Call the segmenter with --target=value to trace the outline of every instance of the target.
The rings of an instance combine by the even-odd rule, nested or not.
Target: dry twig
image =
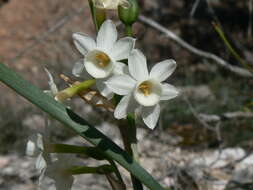
[[[173,40],[181,46],[191,52],[195,54],[204,58],[209,59],[215,62],[221,66],[222,66],[228,70],[232,71],[233,72],[238,75],[245,77],[253,77],[253,74],[249,71],[244,69],[237,66],[233,66],[221,58],[214,54],[198,49],[195,47],[191,45],[178,36],[173,32],[169,30],[163,26],[153,20],[142,15],[139,16],[139,21],[140,21],[145,24],[154,28],[159,31],[163,33],[169,38]]]
[[[253,118],[253,113],[251,112],[243,112],[239,111],[237,112],[230,112],[219,115],[212,114],[214,115],[206,114],[199,114],[198,116],[203,120],[206,122],[216,122],[228,119],[232,119],[245,118]]]

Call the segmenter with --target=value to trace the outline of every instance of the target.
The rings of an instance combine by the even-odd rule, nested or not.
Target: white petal
[[[158,63],[153,67],[150,73],[150,77],[156,79],[160,82],[164,81],[165,80],[173,73],[176,68],[176,62],[174,60],[170,59],[171,60],[166,60]]]
[[[35,167],[38,171],[39,169],[39,172],[43,172],[41,171],[46,168],[47,164],[44,158],[42,152],[37,158],[35,165]]]
[[[32,135],[29,139],[27,143],[26,150],[26,154],[29,156],[38,156],[43,150],[44,149],[43,144],[43,138],[41,134],[34,134],[36,135]]]
[[[36,148],[35,142],[34,142],[30,140],[27,142],[26,149],[26,155],[31,156],[37,156],[35,155],[39,153],[38,152]]]
[[[84,70],[85,69],[84,64],[84,60],[82,60],[84,59],[80,60],[74,64],[74,66],[72,70],[72,74],[77,77],[81,77],[80,76]]]
[[[126,95],[132,92],[135,86],[136,82],[136,81],[129,76],[127,75],[116,75],[108,79],[105,83],[108,87],[110,89],[115,93],[121,95]]]
[[[105,78],[107,77],[113,72],[115,64],[111,61],[107,66],[103,67],[99,66],[96,62],[96,54],[100,52],[100,51],[95,50],[90,52],[89,52],[85,58],[85,62],[84,65],[87,72],[93,77],[98,79],[101,78]]]
[[[96,45],[95,41],[94,39],[90,37],[85,34],[81,33],[74,33],[72,37],[73,37],[74,43],[76,47],[79,51],[81,54],[85,55],[90,51],[94,49],[95,49]]]
[[[175,87],[169,84],[165,83],[163,83],[162,86],[162,95],[160,100],[168,100],[174,98],[179,95],[179,90]]]
[[[86,70],[84,65],[84,61],[85,60],[81,59],[80,60],[76,62],[72,70],[72,74],[77,77],[81,77],[83,79],[91,79],[92,77]]]
[[[55,84],[51,73],[45,68],[44,69],[46,72],[49,78],[48,85],[49,83],[50,90],[53,95],[55,95],[58,91],[56,84]]]
[[[130,53],[134,47],[135,43],[135,39],[130,37],[127,37],[123,38],[116,42],[111,52],[111,55],[114,60],[121,60],[126,59],[128,58]]]
[[[44,149],[43,136],[41,134],[37,134],[37,146],[42,152]]]
[[[132,95],[133,94],[129,94],[129,95],[123,97],[119,103],[118,104],[114,112],[114,115],[116,119],[121,119],[126,118],[127,114],[129,113],[133,113],[135,109],[138,105],[135,101]]]
[[[150,129],[154,129],[158,121],[160,113],[160,106],[158,103],[156,106],[150,107],[142,107],[142,117],[144,122]]]
[[[129,70],[129,71],[133,78],[134,78],[139,81],[142,81],[147,79],[148,78],[148,74],[147,63],[146,58],[141,51],[135,49],[131,52],[128,60]]]
[[[96,82],[96,84],[97,88],[101,95],[102,95],[110,100],[110,98],[111,100],[114,94],[111,89],[108,88],[105,83],[105,80],[99,80],[99,78]]]
[[[153,79],[151,79],[143,82],[139,82],[136,86],[135,90],[134,91],[134,96],[136,100],[140,105],[147,106],[153,106],[159,103],[162,93],[162,85],[160,83]],[[142,91],[140,88],[140,85],[144,83],[148,84],[150,85],[149,90],[149,92],[146,96]]]
[[[115,43],[117,39],[117,32],[115,24],[110,20],[106,20],[101,26],[99,32],[98,31],[97,42],[97,47],[101,48],[103,50],[107,51],[107,52],[111,50]]]
[[[129,74],[127,65],[123,63],[119,62],[116,62],[115,65],[113,72],[113,75],[116,75]]]

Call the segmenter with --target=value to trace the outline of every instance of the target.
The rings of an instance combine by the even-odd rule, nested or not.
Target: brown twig
[[[163,26],[153,20],[142,15],[139,16],[139,21],[149,26],[150,26],[163,33],[169,38],[173,40],[177,43],[182,47],[195,54],[204,58],[209,59],[215,62],[219,65],[236,74],[241,76],[250,78],[253,77],[253,74],[249,71],[245,69],[241,68],[237,66],[233,66],[221,58],[214,54],[198,49],[195,47],[191,45],[178,36],[173,32],[169,30]]]
[[[214,115],[206,114],[199,114],[198,116],[203,120],[206,122],[216,122],[228,119],[231,119],[246,118],[244,119],[249,118],[253,118],[253,113],[251,112],[246,112],[239,111],[235,112],[230,112],[218,115],[212,114]]]

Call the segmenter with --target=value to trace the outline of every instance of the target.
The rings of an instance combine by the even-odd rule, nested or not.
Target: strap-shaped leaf
[[[21,95],[57,120],[63,124],[67,127],[71,129],[97,147],[105,153],[109,157],[116,161],[131,173],[150,189],[153,190],[164,190],[164,188],[144,169],[136,162],[123,150],[101,132],[87,122],[72,111],[63,105],[59,103],[49,96],[44,93],[39,89],[28,82],[4,65],[0,63],[0,81],[1,81]]]

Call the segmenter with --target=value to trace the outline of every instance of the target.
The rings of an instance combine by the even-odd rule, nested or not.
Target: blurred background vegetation
[[[182,89],[182,95],[175,100],[170,101],[162,106],[164,110],[161,115],[159,125],[154,132],[147,131],[153,142],[160,141],[171,146],[200,151],[229,147],[240,147],[251,151],[253,143],[252,137],[253,133],[253,77],[241,76],[220,65],[215,61],[193,53],[159,31],[140,21],[135,24],[134,32],[137,39],[137,46],[147,55],[149,62],[149,68],[154,63],[170,58],[175,59],[178,65],[177,69],[168,82]],[[71,75],[71,70],[74,64],[80,57],[73,45],[71,33],[80,31],[95,36],[95,32],[90,15],[87,0],[64,1],[60,0],[45,0],[41,1],[27,0],[0,0],[0,61],[12,68],[32,83],[42,89],[48,89],[48,79],[43,67],[51,71],[60,90],[68,85],[59,76],[63,74],[74,79]],[[155,21],[198,49],[214,54],[226,61],[231,66],[245,69],[220,37],[214,28],[213,23],[219,24],[228,42],[248,67],[253,68],[253,25],[252,0],[244,0],[240,1],[232,0],[179,0],[175,1],[153,0],[140,0],[141,14]],[[23,155],[27,137],[36,131],[42,131],[44,124],[42,112],[1,84],[0,89],[1,94],[0,101],[0,155],[16,154]],[[112,122],[111,115],[98,108],[93,109],[77,98],[72,101],[73,109],[82,114],[87,120],[96,125],[103,121]],[[74,135],[60,126],[57,122],[53,124],[58,127],[54,130],[54,138],[58,140],[66,140]],[[113,19],[117,17],[115,13],[109,11],[109,17]],[[119,24],[119,30],[123,35],[123,27]],[[141,128],[143,123],[139,122]],[[178,139],[172,142],[173,138]]]

